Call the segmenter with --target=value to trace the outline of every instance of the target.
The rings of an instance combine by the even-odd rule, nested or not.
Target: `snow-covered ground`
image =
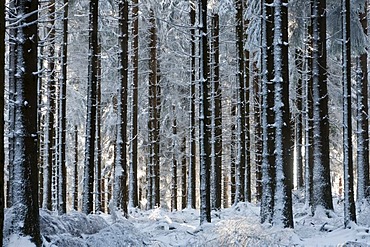
[[[198,210],[189,209],[173,212],[159,208],[147,211],[136,209],[130,209],[130,215],[128,219],[123,218],[120,214],[108,215],[104,214],[87,216],[78,212],[72,212],[66,215],[58,216],[46,211],[40,211],[41,217],[41,228],[46,247],[59,246],[65,247],[69,246],[73,247],[86,246],[96,247],[135,246],[362,246],[370,246],[370,204],[364,205],[359,205],[358,224],[353,224],[350,230],[343,228],[342,204],[335,200],[335,211],[328,214],[323,210],[318,210],[313,218],[301,202],[294,202],[294,229],[284,229],[273,226],[259,224],[259,205],[241,203],[234,207],[212,213],[212,223],[207,223],[199,226]],[[27,247],[32,246],[27,239],[21,239],[17,236],[12,236],[8,246]]]

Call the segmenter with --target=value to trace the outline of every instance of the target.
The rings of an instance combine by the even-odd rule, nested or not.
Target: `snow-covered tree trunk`
[[[96,113],[96,142],[95,165],[95,212],[102,211],[102,154],[101,133],[102,121],[101,119],[102,115],[101,113],[102,109],[101,88],[102,81],[101,74],[101,45],[99,40],[98,48],[98,52],[97,73],[97,90]]]
[[[47,123],[45,133],[45,159],[44,174],[43,182],[44,180],[43,189],[44,193],[43,204],[43,208],[50,210],[52,210],[52,196],[53,192],[52,188],[53,170],[53,165],[55,165],[56,143],[55,123],[56,107],[56,91],[55,68],[55,0],[50,0],[48,3],[48,24],[46,32],[48,33],[47,60],[47,110],[48,108],[47,117]]]
[[[172,106],[173,110],[173,114],[172,133],[172,157],[171,178],[171,211],[176,211],[177,209],[177,191],[178,187],[177,178],[177,151],[178,147],[177,138],[177,123],[175,113],[176,109],[175,105]]]
[[[99,0],[91,0],[89,7],[89,46],[88,69],[88,80],[87,103],[86,135],[85,146],[84,177],[83,187],[82,210],[85,214],[89,214],[93,212],[93,201],[94,179],[94,170],[95,144],[96,122],[96,97],[97,75],[97,66],[98,44],[98,10]]]
[[[303,103],[302,105],[303,93],[302,75],[303,73],[304,54],[301,49],[297,48],[295,51],[295,61],[296,69],[298,73],[296,81],[296,93],[295,106],[297,110],[295,117],[295,148],[296,152],[295,157],[296,161],[296,174],[297,188],[300,189],[304,186],[303,174],[303,161],[302,150],[303,142],[302,144],[303,138],[302,140],[303,134],[302,127]]]
[[[369,176],[369,140],[368,113],[368,78],[367,59],[368,57],[366,52],[364,52],[356,57],[356,83],[357,105],[357,114],[356,118],[357,122],[357,201],[361,201],[368,196]],[[367,34],[367,1],[364,1],[365,3],[359,15],[360,20],[364,33]]]
[[[37,152],[38,135],[37,120],[37,104],[38,100],[37,93],[37,72],[38,68],[37,63],[38,59],[37,55],[38,35],[37,29],[38,13],[38,0],[31,1],[18,1],[14,3],[14,12],[10,14],[10,18],[14,20],[14,28],[16,31],[16,39],[10,41],[15,42],[18,49],[14,50],[17,61],[15,71],[15,99],[14,103],[15,123],[13,131],[14,133],[14,154],[13,167],[14,171],[12,180],[13,196],[12,206],[11,210],[13,211],[10,229],[10,236],[15,235],[20,235],[24,237],[29,237],[32,242],[37,246],[41,246],[42,243],[40,235],[38,193],[38,170],[37,163],[38,159]]]
[[[238,147],[237,146],[237,137],[236,133],[237,127],[236,121],[233,121],[232,120],[231,129],[230,158],[231,159],[230,166],[230,184],[231,202],[232,206],[235,202],[236,188],[236,173],[237,151]],[[232,100],[231,105],[232,103],[231,110],[231,118],[234,120],[236,119],[236,108],[237,108],[236,104],[237,103]],[[236,96],[236,92],[232,94]],[[233,97],[236,98],[238,97]]]
[[[150,17],[149,18],[150,25],[149,32],[149,51],[150,55],[149,64],[149,123],[149,145],[150,153],[149,162],[148,193],[150,194],[148,198],[149,204],[149,209],[160,205],[159,176],[159,106],[158,102],[159,98],[158,73],[157,42],[157,27],[155,14],[153,9],[150,9],[149,12]]]
[[[304,125],[305,151],[304,157],[305,173],[305,203],[307,207],[311,207],[313,204],[313,125],[312,121],[313,117],[313,109],[312,86],[312,53],[310,48],[312,40],[307,37],[304,43],[305,47],[304,52],[304,70],[303,74],[304,96],[304,109],[303,113]],[[312,33],[310,32],[311,24],[308,28],[307,24],[305,25],[307,34]]]
[[[235,0],[236,12],[236,41],[237,51],[238,69],[237,73],[238,85],[237,119],[238,117],[237,123],[238,147],[238,151],[236,163],[236,182],[235,203],[237,203],[244,200],[244,189],[245,177],[246,155],[246,150],[245,117],[246,114],[245,109],[245,89],[245,72],[244,49],[244,39],[243,16],[243,0]]]
[[[285,227],[293,227],[292,202],[292,197],[291,192],[293,183],[291,181],[293,169],[292,161],[291,157],[293,153],[291,149],[292,145],[291,140],[289,97],[289,81],[288,58],[288,17],[287,0],[274,0],[274,31],[273,42],[274,64],[274,76],[272,81],[274,86],[275,136],[275,163],[269,165],[275,165],[276,173],[276,179],[275,196],[273,224],[281,225]]]
[[[74,130],[74,155],[73,168],[73,199],[72,201],[73,205],[73,209],[77,211],[78,209],[78,184],[79,186],[78,179],[78,160],[79,162],[78,155],[79,155],[78,148],[79,147],[78,140],[78,127],[79,126],[75,125]]]
[[[59,132],[60,146],[59,153],[60,157],[59,164],[60,168],[59,175],[59,186],[58,190],[59,194],[59,199],[58,212],[61,214],[65,214],[67,210],[67,182],[66,159],[66,120],[66,104],[67,72],[67,58],[68,50],[67,52],[68,32],[68,0],[64,0],[63,15],[63,34],[62,51],[61,64],[62,68],[61,75],[61,81],[59,87],[60,97],[59,104],[59,117],[60,125]]]
[[[329,127],[328,104],[327,75],[327,56],[326,43],[327,39],[326,34],[326,0],[311,0],[312,43],[312,78],[313,88],[312,92],[313,96],[313,154],[314,158],[313,163],[313,211],[315,211],[317,206],[321,206],[325,209],[329,210],[333,209],[330,175],[329,142]]]
[[[209,78],[209,58],[207,24],[207,0],[202,0],[198,2],[199,20],[199,81],[199,138],[200,182],[200,225],[206,221],[211,223],[210,187],[210,175],[211,153],[210,122],[209,85],[210,87]]]
[[[3,246],[3,233],[4,211],[5,204],[4,191],[4,173],[5,157],[3,141],[4,141],[4,106],[5,72],[5,11],[0,11],[0,140],[2,140],[2,145],[0,145],[0,246]],[[0,9],[3,10],[5,9],[5,1],[0,1]]]
[[[274,165],[275,161],[274,152],[274,141],[275,135],[274,126],[275,120],[273,108],[274,108],[274,86],[272,82],[274,66],[273,41],[274,16],[273,9],[273,0],[262,0],[261,40],[262,44],[261,56],[262,86],[261,90],[262,92],[262,120],[263,142],[262,165],[262,190],[263,192],[261,200],[261,223],[265,222],[272,223],[273,217],[274,202],[275,182],[275,170]]]
[[[343,97],[343,147],[344,189],[344,223],[345,227],[351,227],[348,225],[352,222],[356,222],[356,213],[354,199],[354,189],[353,184],[354,180],[353,176],[352,131],[351,96],[351,46],[350,23],[350,0],[342,0],[342,63]]]
[[[256,199],[260,202],[262,195],[262,170],[261,172],[262,164],[262,137],[261,118],[262,100],[261,102],[262,97],[261,92],[261,82],[257,65],[257,60],[253,64],[253,73],[254,71],[253,80],[253,95],[254,103],[253,101],[254,115],[254,134],[255,156],[256,178]]]
[[[13,166],[14,156],[14,150],[15,140],[14,142],[15,107],[13,103],[9,104],[8,117],[9,124],[8,125],[9,130],[8,139],[8,171],[7,196],[7,206],[9,209],[12,205],[13,197],[13,187],[11,182],[13,179],[13,174],[14,170]],[[17,31],[14,27],[8,30],[9,34],[9,70],[8,74],[9,80],[8,79],[9,95],[9,102],[15,102],[15,77],[17,65],[16,52],[17,46],[17,42],[14,41],[17,39]],[[13,19],[16,14],[15,2],[11,1],[9,4],[9,17],[14,17],[9,19],[9,25],[14,23],[15,19]]]
[[[132,92],[132,99],[131,110],[132,128],[130,132],[130,148],[129,152],[130,158],[129,164],[130,164],[129,196],[129,207],[139,207],[138,190],[138,176],[137,171],[138,159],[137,155],[138,149],[138,110],[138,83],[139,79],[138,75],[139,69],[139,35],[138,37],[139,29],[139,11],[138,0],[132,0],[132,20],[133,24],[132,29],[133,41],[132,46],[133,54],[132,61],[133,65],[132,86],[131,84]]]
[[[196,143],[195,132],[196,128],[195,123],[195,107],[196,79],[196,43],[195,28],[196,14],[195,10],[196,6],[194,0],[189,0],[190,10],[190,23],[191,27],[190,32],[191,40],[190,44],[191,48],[190,68],[191,73],[190,86],[190,106],[189,113],[190,111],[189,142],[190,146],[189,150],[190,154],[189,156],[188,177],[188,185],[187,208],[196,208]]]
[[[117,132],[116,151],[114,183],[114,204],[118,209],[122,210],[125,216],[127,216],[127,205],[128,201],[127,194],[127,160],[126,156],[127,154],[126,150],[127,132],[127,97],[128,75],[128,0],[121,0],[119,3],[119,26],[120,34],[119,38],[120,54],[120,83],[118,99],[118,117]]]
[[[214,126],[212,126],[214,131],[212,132],[213,136],[213,142],[212,142],[214,154],[213,171],[214,169],[213,180],[213,207],[220,210],[222,201],[222,135],[222,108],[221,104],[222,98],[222,94],[220,84],[220,65],[219,34],[219,14],[213,12],[211,16],[212,30],[212,44],[213,68],[213,79],[212,81],[213,85],[212,89],[213,101],[213,122]]]
[[[183,137],[182,143],[181,146],[181,152],[180,150],[181,156],[181,199],[182,204],[181,208],[184,209],[187,207],[187,164],[186,145],[186,137]]]
[[[250,75],[251,77],[250,68],[250,52],[248,48],[246,48],[246,44],[248,39],[249,19],[244,17],[243,20],[243,27],[244,33],[243,37],[244,63],[245,70],[244,71],[244,84],[245,82],[244,93],[245,97],[244,101],[244,105],[245,115],[244,113],[245,121],[244,129],[245,137],[245,161],[244,170],[245,168],[244,175],[244,187],[243,191],[244,193],[243,197],[245,201],[251,202],[251,144],[250,121]],[[247,10],[251,1],[249,0],[243,0],[244,9]]]

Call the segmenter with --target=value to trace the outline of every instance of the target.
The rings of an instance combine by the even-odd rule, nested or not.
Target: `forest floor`
[[[343,225],[343,204],[336,199],[334,200],[335,210],[329,214],[323,210],[317,210],[315,216],[311,216],[302,202],[295,200],[294,204],[294,229],[285,229],[260,223],[258,205],[247,203],[240,203],[233,207],[212,212],[212,223],[206,223],[199,227],[199,211],[191,209],[173,212],[160,208],[146,211],[137,209],[130,209],[130,214],[128,219],[123,218],[120,214],[109,215],[105,214],[87,216],[78,212],[71,212],[66,215],[58,216],[53,213],[42,210],[40,211],[41,229],[45,247],[50,247],[54,246],[67,247],[91,246],[95,247],[157,246],[270,246],[370,246],[370,204],[358,205],[357,224],[352,224],[350,229],[345,229]],[[20,247],[28,247],[33,246],[27,239],[23,239],[18,236],[12,236],[5,246]],[[5,229],[7,229],[9,222],[6,220]]]

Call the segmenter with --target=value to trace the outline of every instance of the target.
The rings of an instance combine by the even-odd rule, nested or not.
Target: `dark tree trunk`
[[[101,133],[101,111],[102,107],[101,94],[101,82],[102,84],[101,75],[101,45],[99,41],[98,50],[98,54],[97,77],[97,94],[96,117],[96,142],[95,175],[95,212],[99,212],[102,211],[102,156]]]
[[[9,148],[8,155],[8,171],[9,175],[7,187],[7,206],[9,209],[12,205],[13,197],[13,189],[11,181],[13,180],[13,175],[14,169],[13,165],[14,159],[14,148],[15,142],[14,138],[15,110],[15,105],[12,103],[9,106],[9,132],[8,143],[9,141],[8,150]],[[15,76],[16,72],[17,64],[16,52],[17,48],[17,31],[14,27],[9,30],[9,82],[8,81],[9,87],[9,102],[16,102],[15,101],[15,92],[16,86],[15,82],[16,78]],[[16,15],[17,10],[16,9],[15,2],[12,0],[9,4],[9,15],[10,19],[9,24],[14,24],[15,20],[13,19]]]
[[[293,227],[292,200],[292,196],[291,192],[293,183],[293,161],[291,157],[293,153],[291,149],[292,145],[290,121],[289,92],[289,79],[288,56],[288,0],[282,0],[280,1],[275,1],[274,12],[274,40],[273,44],[274,62],[274,77],[273,81],[275,90],[274,92],[275,130],[275,162],[276,176],[275,180],[276,184],[275,190],[274,217],[273,224],[281,224],[285,227]]]
[[[94,170],[95,144],[96,122],[96,109],[97,81],[98,41],[98,8],[99,0],[91,0],[89,8],[89,41],[88,86],[86,131],[85,150],[83,197],[82,212],[86,214],[92,213],[94,209],[93,204],[94,176]]]
[[[138,129],[138,83],[139,79],[138,74],[139,70],[138,66],[139,56],[139,45],[138,41],[139,37],[138,35],[139,29],[139,22],[138,15],[139,9],[138,4],[138,0],[133,0],[132,3],[133,4],[132,11],[133,26],[132,30],[133,40],[133,69],[132,92],[132,107],[131,111],[132,117],[132,127],[130,139],[130,170],[130,189],[129,187],[130,193],[129,200],[130,206],[135,207],[139,207],[138,190],[138,185],[137,162],[138,141],[137,137]]]
[[[236,102],[232,101],[231,112],[231,117],[233,120],[231,127],[231,131],[230,156],[231,161],[230,164],[230,186],[231,200],[231,204],[234,205],[236,201],[235,195],[236,193],[236,167],[237,153],[238,151],[236,139],[237,139],[237,135],[236,131],[237,129],[237,125],[235,124],[236,116]],[[235,96],[236,92],[232,94]]]
[[[121,209],[126,217],[128,212],[127,205],[128,201],[127,194],[127,159],[126,157],[127,153],[126,149],[127,131],[127,97],[128,75],[128,0],[121,0],[119,3],[119,21],[120,35],[119,39],[120,49],[120,86],[119,91],[118,114],[117,139],[116,148],[115,177],[114,183],[115,183],[114,189],[115,205],[117,208]]]
[[[207,0],[202,0],[198,2],[199,18],[199,59],[199,75],[200,79],[199,88],[199,138],[200,182],[200,225],[206,221],[211,222],[210,188],[210,180],[211,148],[210,115],[209,88],[210,87],[209,78],[209,56],[207,30]]]
[[[368,57],[366,51],[362,51],[364,52],[356,57],[356,75],[357,109],[357,178],[357,200],[360,201],[364,199],[367,195],[367,191],[369,184],[369,149],[368,106],[368,76],[367,61]],[[364,34],[367,34],[367,1],[365,1],[365,5],[361,12],[359,17],[361,22]]]
[[[5,11],[0,11],[0,140],[2,140],[2,145],[0,145],[0,246],[3,246],[3,233],[4,211],[5,204],[4,191],[4,165],[5,157],[3,141],[4,141],[4,94],[5,86],[4,88],[5,82]],[[0,1],[0,9],[3,10],[5,9],[5,1]]]
[[[183,137],[183,138],[181,146],[181,155],[182,153],[181,160],[181,176],[182,174],[181,181],[181,189],[182,195],[181,193],[182,203],[182,209],[185,209],[187,206],[187,168],[186,145],[186,137]]]
[[[296,49],[295,52],[295,58],[296,68],[298,72],[298,76],[296,84],[296,96],[295,103],[297,111],[295,118],[295,137],[296,161],[297,173],[296,171],[297,188],[300,189],[303,187],[303,165],[302,148],[303,144],[302,143],[303,138],[302,132],[303,106],[302,102],[303,92],[302,75],[304,59],[302,50]]]
[[[235,203],[245,200],[244,195],[245,177],[246,155],[246,138],[245,125],[246,121],[245,102],[246,101],[245,96],[245,71],[244,48],[243,8],[243,0],[235,0],[236,10],[236,30],[238,65],[237,77],[238,83],[238,101],[237,103],[238,113],[237,117],[238,119],[237,123],[238,147],[236,163],[236,186]]]
[[[38,71],[37,60],[37,51],[38,39],[37,41],[38,0],[33,1],[25,1],[15,2],[15,9],[14,16],[16,25],[16,36],[23,39],[11,40],[16,43],[17,48],[14,52],[18,64],[23,66],[17,66],[15,73],[15,94],[14,109],[15,117],[14,134],[14,152],[16,155],[13,160],[14,172],[12,180],[13,193],[13,200],[12,205],[13,215],[12,224],[10,228],[10,234],[25,236],[29,236],[31,241],[37,246],[41,246],[42,243],[40,235],[38,193],[38,173],[37,160],[38,162],[37,149],[38,137],[37,130],[37,104],[38,100],[37,93],[37,76],[34,74]]]
[[[173,142],[172,151],[172,158],[171,177],[171,211],[173,211],[177,210],[177,191],[178,187],[177,178],[177,147],[177,123],[175,113],[175,105],[173,105],[173,114],[172,133]]]
[[[254,138],[255,148],[255,156],[256,178],[256,197],[257,201],[260,201],[262,196],[262,137],[261,114],[261,106],[262,102],[261,89],[261,82],[258,71],[257,62],[253,62],[253,69],[254,73],[253,77],[254,101],[254,123],[255,123],[254,127],[255,131],[254,135],[255,139]]]
[[[214,145],[214,159],[213,166],[214,164],[213,184],[214,190],[213,197],[213,202],[214,209],[221,209],[222,197],[222,107],[221,103],[222,99],[222,95],[220,83],[220,65],[219,37],[219,13],[213,13],[211,18],[212,24],[212,44],[213,52],[212,50],[213,58],[213,91],[214,99],[213,97],[214,111],[214,143],[211,144]]]
[[[263,192],[261,200],[261,223],[265,222],[272,223],[273,219],[274,202],[275,192],[275,157],[274,153],[275,149],[274,145],[275,133],[274,128],[275,118],[273,109],[274,107],[274,85],[272,82],[274,76],[273,73],[274,68],[273,39],[274,19],[273,4],[273,0],[264,0],[262,6],[262,64],[261,71],[263,71],[262,76],[262,118],[263,140],[262,175],[262,190]]]
[[[346,228],[349,227],[351,222],[356,222],[356,212],[354,198],[354,189],[353,185],[354,181],[353,174],[352,130],[351,97],[351,54],[350,15],[350,0],[342,0],[342,63],[343,97],[343,147],[344,189],[344,224]]]
[[[190,0],[190,14],[191,36],[191,73],[190,106],[190,137],[189,141],[190,145],[189,152],[190,150],[188,173],[188,207],[195,209],[196,207],[196,153],[195,122],[195,104],[196,82],[196,43],[195,28],[196,14],[195,10],[196,6],[194,1]]]
[[[313,103],[313,145],[314,163],[313,170],[313,208],[314,212],[317,206],[321,206],[329,210],[333,210],[330,175],[329,142],[329,127],[328,104],[327,75],[327,56],[326,43],[327,39],[326,34],[326,0],[311,0],[312,44],[312,57]]]
[[[62,69],[62,78],[60,86],[60,112],[59,116],[60,120],[60,129],[59,127],[60,135],[60,153],[59,151],[60,158],[59,162],[60,166],[59,187],[59,193],[60,197],[58,201],[59,201],[58,212],[61,214],[65,214],[67,210],[67,182],[66,159],[66,99],[67,77],[67,58],[68,50],[67,52],[68,32],[68,0],[64,0],[63,26],[63,32],[62,55],[61,59]]]
[[[78,148],[79,145],[78,140],[78,127],[79,126],[75,125],[74,132],[74,140],[75,144],[74,151],[74,182],[73,203],[73,209],[77,211],[78,211],[78,171],[78,153],[79,155]]]
[[[149,74],[149,135],[150,155],[149,172],[150,187],[151,191],[149,191],[151,199],[151,202],[149,202],[149,208],[160,205],[159,174],[159,120],[159,96],[158,75],[157,46],[157,33],[156,20],[154,14],[154,12],[151,8],[150,13],[150,31],[149,29],[150,36],[150,40],[149,47],[150,51]]]

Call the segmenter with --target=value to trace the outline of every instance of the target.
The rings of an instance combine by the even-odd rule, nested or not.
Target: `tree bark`
[[[14,107],[15,111],[14,146],[16,155],[13,160],[14,172],[13,178],[11,182],[14,192],[12,205],[13,215],[12,223],[10,229],[10,234],[25,236],[29,236],[31,241],[37,246],[41,246],[42,244],[40,233],[38,195],[38,173],[37,160],[38,162],[37,149],[38,137],[37,130],[37,104],[38,100],[37,93],[37,77],[36,72],[38,71],[37,60],[37,51],[38,39],[37,41],[38,0],[26,1],[15,2],[15,9],[14,16],[16,25],[15,26],[17,39],[11,41],[16,42],[17,49],[14,51],[17,62],[17,66],[15,72],[15,96]]]
[[[94,176],[94,170],[95,144],[96,122],[96,100],[97,94],[96,90],[97,84],[97,77],[98,33],[98,8],[99,0],[91,0],[89,7],[89,36],[88,79],[87,112],[86,129],[85,152],[84,172],[83,195],[83,200],[82,209],[83,213],[88,214],[92,213],[94,209],[93,204]]]

